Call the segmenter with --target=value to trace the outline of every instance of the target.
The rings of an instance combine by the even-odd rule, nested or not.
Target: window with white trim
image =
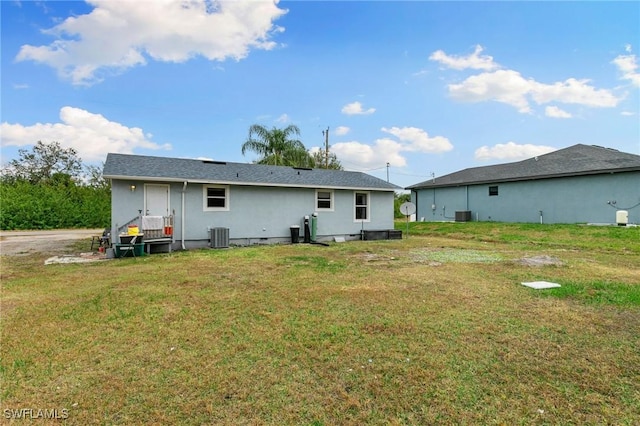
[[[330,190],[316,190],[316,210],[330,211],[334,211],[334,192]]]
[[[366,222],[370,221],[369,206],[370,192],[355,192],[355,221],[361,221]]]
[[[203,188],[203,211],[229,211],[229,186],[211,185],[205,185]]]

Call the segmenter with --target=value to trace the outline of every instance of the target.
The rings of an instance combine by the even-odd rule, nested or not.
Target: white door
[[[145,186],[145,214],[153,216],[169,216],[169,185],[147,184]]]

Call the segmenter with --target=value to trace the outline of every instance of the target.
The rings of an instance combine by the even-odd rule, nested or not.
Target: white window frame
[[[315,210],[317,211],[321,211],[330,212],[334,211],[334,191],[332,190],[320,189],[316,189],[315,196]],[[321,207],[318,205],[319,199],[319,193],[329,193],[329,199],[330,207]],[[327,199],[322,199],[325,200]]]
[[[218,211],[229,211],[230,201],[230,189],[228,185],[203,185],[203,211],[207,211],[211,212]],[[224,189],[225,193],[224,199],[225,201],[225,207],[208,207],[208,188]]]
[[[354,194],[354,222],[371,222],[371,193],[368,191],[355,191]],[[366,219],[357,219],[357,213],[358,207],[364,207],[361,205],[357,205],[357,200],[358,194],[365,194],[367,198],[367,204],[364,206],[366,209]]]

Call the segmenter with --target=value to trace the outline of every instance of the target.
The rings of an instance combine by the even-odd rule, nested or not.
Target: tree
[[[317,151],[313,152],[312,156],[316,167],[321,168],[326,168],[336,170],[343,170],[343,168],[335,153],[329,153],[328,168],[326,159],[325,152],[321,150]]]
[[[72,148],[63,149],[58,141],[48,144],[38,141],[31,151],[24,149],[18,150],[18,158],[10,161],[7,168],[3,170],[3,175],[11,176],[15,179],[27,181],[33,184],[41,183],[50,179],[55,175],[59,173],[65,174],[72,178],[78,178],[82,170],[82,163],[75,150]]]
[[[279,129],[274,127],[270,130],[261,125],[255,124],[249,127],[249,133],[247,141],[242,146],[242,153],[244,156],[247,151],[253,151],[262,157],[256,162],[259,164],[278,165],[282,165],[298,167],[312,167],[314,162],[301,140],[290,138],[294,135],[299,137],[300,131],[298,127],[294,125],[290,125],[283,129]]]
[[[101,170],[95,166],[88,166],[84,172],[81,161],[74,149],[62,149],[58,141],[47,145],[39,141],[31,151],[19,149],[19,158],[10,161],[0,177],[0,198],[2,205],[0,212],[0,229],[37,229],[106,227],[110,222],[111,199],[109,182],[102,177]]]
[[[91,187],[96,189],[109,190],[110,188],[110,182],[102,176],[102,170],[104,167],[104,163],[102,163],[102,168],[94,165],[89,165],[85,167],[85,174],[86,184]]]

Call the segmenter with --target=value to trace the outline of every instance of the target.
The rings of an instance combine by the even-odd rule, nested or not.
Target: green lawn
[[[249,424],[253,425],[472,424],[638,424],[640,412],[640,228],[501,224],[491,223],[442,224],[412,223],[408,239],[387,241],[357,241],[320,246],[300,244],[192,251],[88,264],[43,266],[45,255],[2,257],[0,384],[3,420],[12,409],[68,410],[67,424]],[[561,283],[560,289],[532,290],[519,283],[543,280]],[[556,261],[552,265],[530,266],[522,260],[542,257]]]

